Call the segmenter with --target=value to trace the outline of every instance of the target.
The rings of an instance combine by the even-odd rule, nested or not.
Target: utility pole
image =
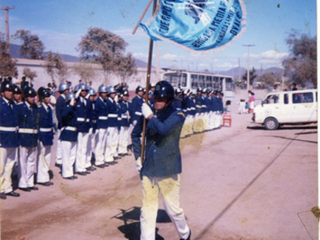
[[[7,49],[7,53],[10,53],[10,49],[9,34],[9,20],[8,13],[9,9],[15,9],[15,7],[14,6],[10,7],[8,6],[4,6],[6,7],[1,7],[0,10],[4,10],[5,12],[5,17],[6,33],[6,37]]]
[[[249,54],[249,48],[254,46],[256,45],[250,44],[248,45],[244,45],[242,46],[248,47],[248,58],[247,62],[248,60],[247,73],[247,91],[249,90],[250,80],[250,72],[249,68],[250,68],[249,56],[250,52]]]

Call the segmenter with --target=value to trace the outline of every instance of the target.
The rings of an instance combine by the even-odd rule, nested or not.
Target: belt
[[[20,128],[19,127],[19,131],[18,129],[19,133],[37,134],[38,132],[38,130],[36,129]]]
[[[72,131],[77,131],[77,128],[75,127],[68,126],[64,128],[63,129],[63,130]]]
[[[118,118],[118,114],[108,114],[108,117],[113,118]]]
[[[106,116],[99,116],[99,120],[107,120],[109,118]]]
[[[135,114],[141,116],[143,114],[140,112],[135,112]]]
[[[77,121],[84,122],[89,122],[90,120],[91,119],[81,118],[77,118]]]
[[[18,127],[4,127],[0,126],[0,131],[15,132],[18,130]]]
[[[123,115],[120,117],[127,119],[128,117],[129,116]]]
[[[120,117],[118,117],[117,120],[120,121],[123,119]]]
[[[52,128],[40,128],[40,132],[51,132],[52,130]]]

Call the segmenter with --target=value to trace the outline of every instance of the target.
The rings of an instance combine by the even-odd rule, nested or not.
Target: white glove
[[[75,99],[73,97],[70,102],[70,106],[74,106],[74,103]]]
[[[141,162],[141,158],[139,157],[136,161],[135,159],[136,167],[136,169],[139,173],[141,170],[142,166]]]
[[[80,89],[76,92],[75,97],[76,98],[78,98],[82,90]]]
[[[145,103],[143,103],[142,106],[142,112],[143,116],[147,119],[152,113],[153,115],[153,113],[150,107]]]

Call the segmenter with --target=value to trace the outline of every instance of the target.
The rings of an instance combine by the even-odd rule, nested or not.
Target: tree
[[[137,73],[137,70],[135,58],[133,57],[131,53],[127,53],[126,57],[119,59],[118,70],[117,72],[121,79],[121,82],[125,82],[125,79],[130,76]]]
[[[89,28],[88,33],[84,36],[79,44],[77,50],[80,51],[80,56],[81,60],[88,61],[93,61],[101,64],[107,76],[109,73],[107,72],[113,72],[118,74],[122,77],[129,76],[135,72],[135,61],[130,52],[126,57],[124,54],[127,43],[119,36],[113,33],[103,29],[99,28]]]
[[[313,84],[316,89],[317,87],[317,41],[316,37],[311,37],[305,34],[300,34],[294,30],[292,30],[285,42],[289,45],[290,53],[289,57],[283,60],[284,72],[285,76],[289,78],[292,81],[304,87],[309,83]]]
[[[55,80],[57,77],[60,83],[64,81],[68,75],[68,70],[67,66],[60,55],[56,53],[54,55],[50,50],[49,53],[47,55],[47,59],[45,63],[45,67],[48,74],[51,76],[52,82],[56,83]]]
[[[22,44],[20,46],[20,55],[21,55],[29,59],[43,59],[43,50],[45,49],[44,45],[37,35],[32,35],[30,31],[26,30],[18,30],[14,35],[15,39],[20,39],[22,40]]]
[[[12,58],[10,54],[7,51],[7,44],[5,40],[4,41],[4,36],[1,32],[0,35],[0,77],[8,77],[13,76],[16,74],[17,74],[16,60]]]
[[[81,80],[82,80],[87,84],[90,79],[94,78],[96,74],[92,65],[88,63],[82,62],[81,63],[76,65],[74,69],[74,72],[80,76]]]
[[[23,71],[23,75],[27,77],[32,81],[33,81],[33,79],[37,77],[37,74],[34,70],[34,72],[32,71],[28,68],[24,68]]]
[[[249,84],[252,86],[253,83],[256,78],[257,77],[255,68],[253,66],[252,70],[249,71],[250,77],[249,81],[251,82]],[[245,81],[247,81],[247,70],[243,76],[242,75],[242,80]]]
[[[273,72],[268,72],[258,77],[257,78],[258,81],[262,83],[263,87],[266,87],[274,85],[274,83],[279,82],[281,82],[281,78],[278,76]]]

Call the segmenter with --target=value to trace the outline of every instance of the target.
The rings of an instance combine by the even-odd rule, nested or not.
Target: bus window
[[[187,74],[182,74],[181,79],[181,87],[186,87],[187,85]]]
[[[204,88],[205,86],[205,76],[201,75],[199,75],[199,83],[200,87]]]
[[[179,83],[179,77],[176,75],[172,75],[171,78],[171,85],[174,87],[178,87]]]
[[[191,75],[191,88],[198,88],[198,75]]]
[[[228,91],[234,91],[234,89],[233,80],[230,78],[226,78],[226,86],[225,90]]]
[[[212,80],[212,76],[206,76],[206,87],[208,88],[212,88],[213,87]]]

